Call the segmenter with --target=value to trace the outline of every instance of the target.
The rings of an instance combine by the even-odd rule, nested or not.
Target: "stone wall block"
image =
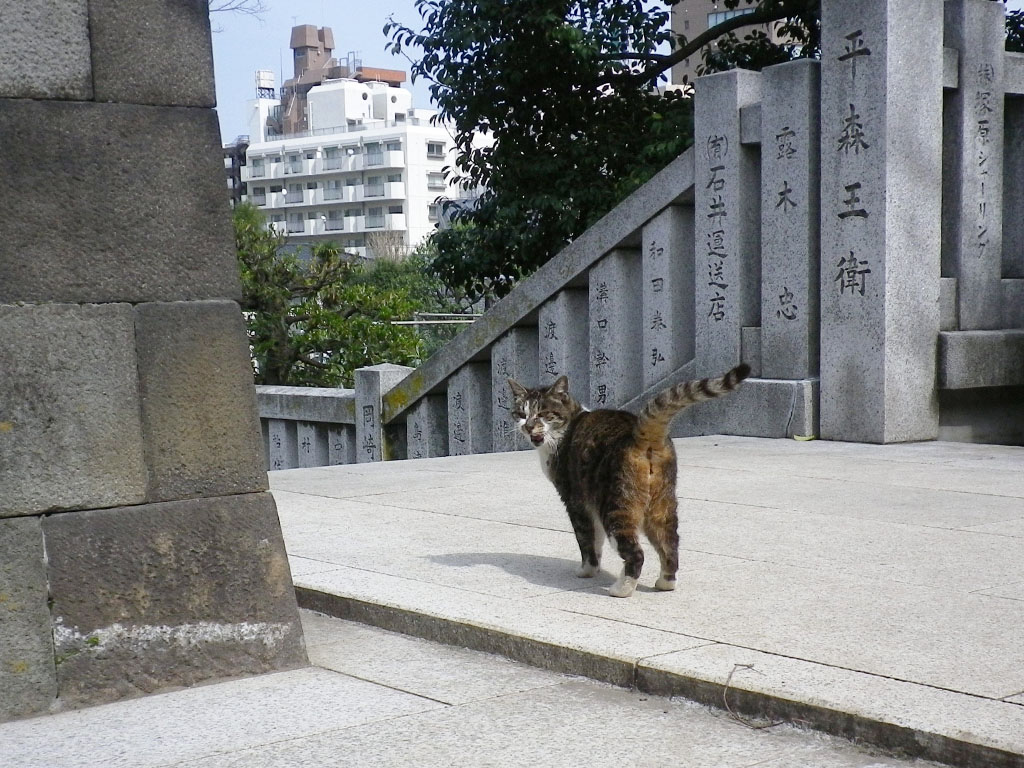
[[[589,295],[586,289],[568,288],[560,291],[540,308],[538,319],[538,380],[540,385],[549,386],[562,375],[568,375],[570,392],[578,399],[586,402],[589,398],[588,318],[589,306]]]
[[[240,287],[223,172],[217,117],[213,110],[129,105],[0,99],[0,162],[6,183],[0,184],[0,207],[5,213],[4,236],[0,243],[0,303],[31,302],[141,302],[223,298],[240,299]]]
[[[227,300],[140,304],[134,308],[143,423],[150,480],[149,500],[156,501],[242,493],[267,489],[267,479],[260,444],[261,437],[243,318],[237,305]]]
[[[697,376],[718,376],[740,362],[741,327],[757,327],[760,323],[760,218],[760,170],[758,148],[741,144],[741,110],[761,101],[762,74],[743,70],[733,70],[698,78],[695,83],[694,117],[695,155],[695,307]]]
[[[380,364],[355,370],[355,428],[357,444],[356,461],[360,463],[387,460],[395,458],[390,452],[386,438],[382,416],[382,396],[406,377],[414,369],[404,366],[389,364]]]
[[[426,395],[409,413],[406,420],[408,458],[430,458],[448,455],[447,397],[443,395]]]
[[[298,447],[296,422],[291,420],[277,419],[270,419],[266,422],[266,453],[268,470],[273,471],[298,467]]]
[[[0,722],[13,718],[47,711],[56,697],[57,689],[50,615],[47,604],[47,587],[42,529],[39,516],[15,519],[0,519],[0,652]]]
[[[288,563],[274,501],[268,492],[52,515],[42,520],[47,556],[60,703],[72,707],[93,704],[223,676],[260,673],[307,664]]]
[[[642,351],[641,311],[643,298],[641,252],[623,249],[611,252],[591,268],[589,276],[589,292],[590,408],[617,408],[637,395],[642,389]]]
[[[449,454],[454,456],[492,452],[491,372],[489,363],[469,363],[461,367],[449,380],[447,392],[448,426],[449,432]]]
[[[820,62],[805,59],[767,68],[762,72],[765,94],[762,110],[761,217],[761,281],[762,373],[766,378],[802,379],[818,375],[819,355],[820,127]]]
[[[90,0],[89,4],[95,95],[96,101],[176,106],[214,107],[215,99],[212,44],[207,0]]]
[[[508,379],[513,379],[527,388],[537,387],[538,383],[538,328],[512,328],[493,345],[491,352],[492,432],[493,449],[495,452],[531,449],[529,441],[519,428],[518,423],[511,415],[514,405]]]
[[[0,66],[0,98],[60,99],[89,100],[93,96],[89,33],[88,0],[67,0],[61,3],[50,0],[0,0],[0,48],[4,53]]]
[[[84,305],[0,305],[0,517],[37,513],[44,510],[84,508],[139,503],[145,499],[147,478],[144,460],[132,309],[128,304]]]
[[[643,227],[642,286],[643,304],[641,322],[643,387],[650,387],[695,357],[694,287],[694,209],[689,206],[670,206],[656,216]]]

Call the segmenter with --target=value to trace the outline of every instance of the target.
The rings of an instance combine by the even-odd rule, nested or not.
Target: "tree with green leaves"
[[[256,383],[302,386],[354,386],[354,369],[384,362],[417,366],[425,356],[425,343],[412,326],[393,325],[392,321],[409,319],[415,312],[431,307],[428,289],[415,281],[430,282],[430,278],[417,264],[391,265],[390,271],[415,275],[403,281],[382,274],[375,277],[375,268],[345,254],[333,243],[316,244],[307,252],[282,251],[283,236],[268,229],[264,215],[250,204],[236,206],[233,216],[237,254],[243,290],[242,310],[246,318]]]
[[[418,30],[391,20],[385,27],[393,52],[411,51],[413,78],[426,78],[442,118],[453,123],[459,172],[449,169],[467,188],[484,190],[476,203],[451,212],[454,225],[437,233],[435,267],[445,282],[475,295],[505,294],[518,278],[543,264],[692,143],[692,101],[662,87],[672,66],[699,53],[703,58],[700,74],[740,67],[755,70],[796,57],[818,56],[820,33],[819,0],[721,0],[725,9],[753,6],[751,14],[732,17],[691,39],[673,35],[668,24],[670,8],[683,0],[416,0],[423,27]],[[1021,19],[1010,16],[1010,40],[1020,40]],[[772,23],[785,45],[776,44],[762,29]],[[478,131],[488,135],[493,144],[475,142]]]

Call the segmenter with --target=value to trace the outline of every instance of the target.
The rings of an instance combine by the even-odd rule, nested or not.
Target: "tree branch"
[[[637,72],[623,73],[613,73],[597,80],[596,85],[611,84],[639,84],[649,81],[700,50],[722,36],[742,27],[770,23],[795,15],[795,8],[782,6],[766,10],[765,5],[760,5],[753,13],[734,16],[710,28],[680,48],[667,55],[630,53],[608,54],[598,57],[604,60],[633,60],[654,62],[653,64]],[[803,5],[807,11],[817,4],[817,0],[804,0]]]

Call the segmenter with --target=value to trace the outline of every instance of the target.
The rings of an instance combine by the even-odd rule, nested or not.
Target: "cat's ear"
[[[561,375],[551,386],[549,391],[553,394],[568,394],[568,380],[566,375]]]
[[[510,378],[508,379],[508,383],[516,400],[520,400],[524,399],[527,393],[527,389],[517,382]]]

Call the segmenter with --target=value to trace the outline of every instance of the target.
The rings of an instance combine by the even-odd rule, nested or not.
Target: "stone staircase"
[[[880,443],[936,439],[1012,443],[1024,441],[1024,190],[1015,182],[1024,175],[1024,57],[1003,51],[1003,6],[983,0],[857,0],[823,0],[822,59],[787,62],[759,73],[737,70],[696,80],[695,145],[645,184],[416,370],[381,364],[357,372],[355,390],[257,389],[270,469],[514,450],[528,447],[510,419],[507,377],[535,386],[567,373],[572,393],[590,406],[637,409],[649,396],[679,380],[720,374],[743,359],[754,373],[737,396],[684,411],[673,423],[674,437],[717,433],[765,437],[815,436],[827,439]]]

